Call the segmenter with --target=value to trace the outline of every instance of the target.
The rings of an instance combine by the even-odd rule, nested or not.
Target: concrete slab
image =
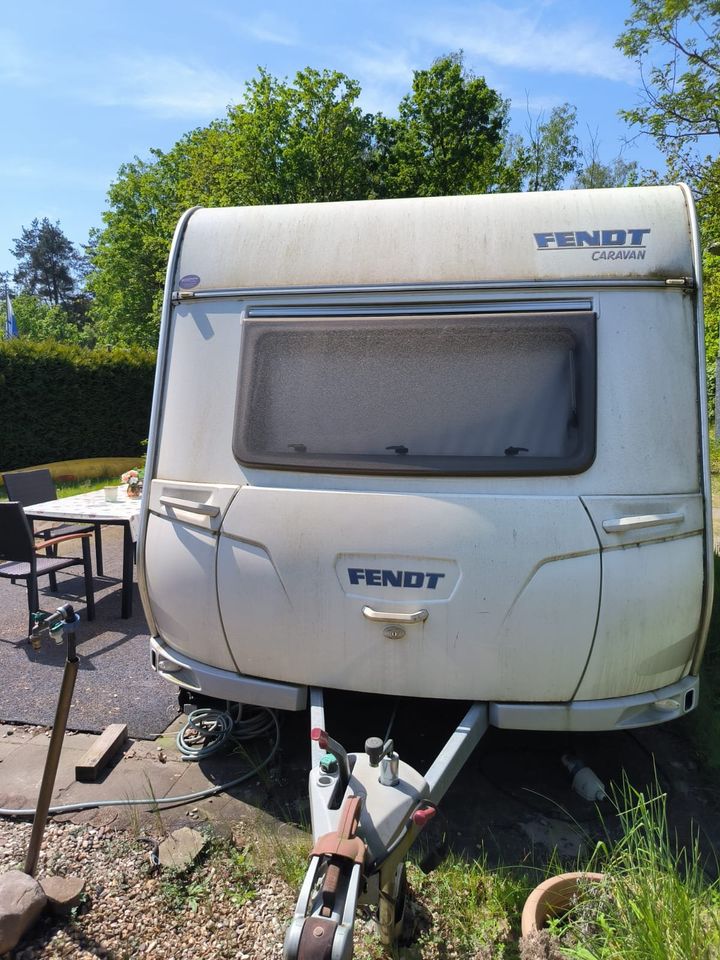
[[[158,765],[148,769],[148,763],[139,760],[125,759],[110,769],[101,779],[93,783],[80,783],[74,780],[66,785],[58,793],[59,801],[64,804],[102,799],[146,799],[150,804],[154,798],[163,797],[180,777],[182,771],[174,765]]]
[[[81,619],[78,628],[78,653],[80,661],[68,725],[71,729],[100,732],[111,722],[128,722],[130,735],[153,738],[177,715],[177,690],[152,672],[150,660],[148,630],[135,586],[133,616],[127,620],[120,617],[120,578],[122,570],[122,530],[106,526],[102,533],[105,576],[95,578],[96,619],[90,624],[85,620],[84,599],[77,606]],[[0,674],[3,680],[3,696],[0,701],[0,719],[5,723],[52,724],[64,667],[65,647],[44,639],[38,652],[19,636],[26,621],[26,590],[23,584],[11,585],[8,580],[0,580]],[[53,611],[69,594],[83,592],[82,576],[58,577],[59,594],[50,594],[46,579],[42,583],[40,607]]]
[[[32,805],[37,797],[42,779],[48,752],[48,742],[32,742],[21,744],[20,748],[12,752],[2,763],[2,786],[7,792],[30,799]],[[54,797],[60,796],[75,779],[75,765],[84,752],[84,748],[77,749],[64,743],[59,762],[55,782]],[[0,806],[7,806],[0,796]]]
[[[0,740],[0,762],[1,762],[11,756],[13,752],[17,751],[23,745],[20,743],[14,743],[12,740],[8,741]]]
[[[152,806],[154,798],[162,797],[180,777],[179,765],[154,765],[150,768],[144,760],[124,758],[95,783],[81,783],[74,781],[59,791],[55,802],[62,805],[102,800],[147,800],[146,804],[135,806],[117,806],[96,808],[69,813],[60,817],[78,823],[91,823],[98,826],[105,825],[155,834],[164,832],[164,822]]]
[[[97,737],[94,734],[86,733],[80,733],[72,731],[66,731],[63,740],[63,745],[62,750],[87,750]],[[27,742],[34,746],[43,746],[47,751],[51,736],[51,728],[40,730]]]

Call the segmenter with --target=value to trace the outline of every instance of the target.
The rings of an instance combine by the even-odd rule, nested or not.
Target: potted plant
[[[142,469],[132,469],[122,474],[121,481],[127,485],[126,491],[128,498],[137,498],[141,496],[142,489],[144,470]]]

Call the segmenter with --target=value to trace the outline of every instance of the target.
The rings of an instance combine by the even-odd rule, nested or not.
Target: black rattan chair
[[[19,502],[25,507],[39,503],[57,499],[57,491],[49,469],[37,469],[39,470],[23,471],[3,474],[3,480],[9,500]],[[94,533],[95,539],[96,571],[98,576],[103,576],[103,562],[100,524],[82,525],[68,523],[60,524],[41,530],[36,535],[45,538],[90,531]],[[54,584],[51,579],[51,585],[54,590]]]
[[[95,615],[94,592],[90,545],[91,529],[79,533],[57,536],[37,544],[21,503],[11,501],[0,503],[0,578],[26,581],[27,588],[29,617],[28,624],[28,636],[32,633],[33,620],[32,616],[39,608],[38,578],[48,575],[82,563],[84,572],[87,619],[93,620]],[[52,556],[37,555],[39,549],[79,538],[82,546],[82,557]]]

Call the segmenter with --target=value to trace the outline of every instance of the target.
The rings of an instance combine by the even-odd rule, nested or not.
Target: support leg
[[[402,924],[406,891],[406,868],[404,862],[381,870],[380,878],[380,890],[378,908],[378,930],[381,943],[387,946],[393,945],[397,940]]]
[[[67,647],[65,664],[55,717],[33,822],[32,831],[25,862],[24,871],[31,876],[35,874],[55,781],[78,669],[79,660],[76,653],[75,640],[75,615],[72,607],[68,605],[60,610],[65,610],[65,621],[69,629],[66,633]]]
[[[122,583],[121,616],[124,620],[130,618],[132,614],[133,570],[133,551],[134,547],[129,522],[123,525],[123,568]]]
[[[94,525],[95,550],[96,558],[96,571],[98,576],[100,577],[104,575],[103,566],[103,558],[101,532],[101,524],[98,523]]]
[[[54,593],[56,593],[58,589],[57,579],[55,573],[49,573],[49,584],[50,590]],[[57,557],[57,545],[54,546],[46,548],[45,553],[47,557]],[[42,532],[43,539],[48,539],[51,535],[51,530],[46,530]]]
[[[94,587],[91,560],[91,553],[90,549],[89,536],[82,536],[82,544],[84,575],[86,599],[87,618],[90,622],[95,619]]]
[[[27,593],[29,618],[28,623],[28,640],[32,633],[33,623],[33,614],[39,610],[39,596],[37,576],[31,575],[27,580]]]

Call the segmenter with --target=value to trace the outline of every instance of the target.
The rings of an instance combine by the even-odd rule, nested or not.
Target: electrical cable
[[[241,776],[226,782],[197,792],[174,797],[142,799],[123,799],[87,801],[51,807],[48,812],[51,815],[104,807],[141,806],[146,805],[166,809],[203,799],[233,788],[254,776],[271,762],[279,748],[280,740],[280,726],[275,712],[266,708],[259,708],[268,714],[267,730],[272,730],[274,725],[274,742],[267,756],[250,770]],[[17,817],[25,817],[34,816],[36,812],[35,808],[19,809],[0,808],[0,816]]]
[[[390,739],[390,735],[395,721],[397,710],[397,702],[393,708],[393,709],[383,741],[384,744]]]

